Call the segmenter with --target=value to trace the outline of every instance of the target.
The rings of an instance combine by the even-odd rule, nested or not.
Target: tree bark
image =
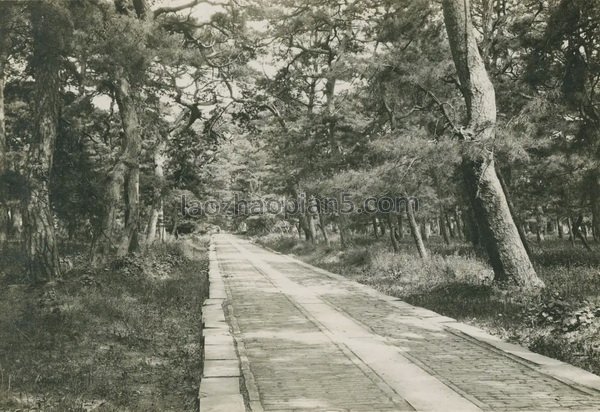
[[[398,213],[397,217],[398,235],[398,241],[399,241],[404,238],[404,229],[403,218],[402,213]]]
[[[397,242],[394,226],[390,214],[387,214],[387,221],[390,234],[390,238],[394,253],[398,253],[400,249],[399,250],[398,240]]]
[[[7,146],[5,122],[5,109],[4,100],[5,78],[5,54],[4,49],[2,46],[2,40],[0,40],[0,179],[2,179],[7,169],[6,159],[7,151]],[[0,250],[2,250],[8,236],[8,208],[3,199],[0,199]],[[0,32],[0,36],[4,34]]]
[[[600,241],[600,175],[598,172],[594,172],[590,177],[590,203],[592,215],[592,231],[593,237],[595,241]]]
[[[575,247],[575,238],[573,232],[573,224],[572,219],[573,218],[569,217],[567,219],[567,226],[569,233],[569,240],[571,244],[571,246]]]
[[[456,133],[464,140],[463,173],[468,193],[490,262],[494,270],[496,281],[510,282],[528,290],[535,292],[545,286],[536,273],[521,239],[510,211],[506,197],[496,171],[492,144],[495,137],[496,111],[495,90],[489,78],[479,51],[472,24],[469,0],[443,0],[444,19],[451,49],[467,110],[466,128]]]
[[[386,229],[385,222],[381,219],[378,218],[377,220],[378,226],[380,229],[381,236],[385,236],[386,234]]]
[[[508,189],[508,185],[502,173],[499,170],[498,177],[507,201],[508,206],[510,213],[514,220],[522,242],[525,249],[529,257],[531,258],[532,254],[531,248],[525,232],[521,221],[515,211],[513,203],[510,199],[511,199],[510,193]],[[510,172],[508,175],[510,176]]]
[[[14,16],[14,4],[8,4],[0,5],[0,180],[8,170],[6,125],[5,120],[5,104],[4,95],[6,79],[6,69],[8,66],[8,57],[10,53],[10,48],[11,26]],[[0,199],[0,251],[1,251],[10,234],[10,228],[9,207],[3,199]]]
[[[440,232],[446,245],[450,245],[450,240],[448,234],[448,232],[445,220],[445,213],[442,207],[440,209],[439,226]]]
[[[581,240],[583,245],[588,251],[592,251],[592,250],[584,236],[581,231],[581,227],[583,223],[583,216],[579,215],[572,225],[573,238],[578,238]]]
[[[317,242],[317,233],[315,219],[313,215],[309,213],[307,216],[309,232],[310,232],[310,242],[314,244],[318,243]]]
[[[428,259],[428,253],[420,233],[419,226],[416,220],[414,212],[414,206],[412,201],[408,201],[406,207],[406,211],[412,235],[420,257],[423,259]]]
[[[564,232],[563,223],[559,217],[556,218],[557,228],[558,238],[562,240],[563,238],[564,240]]]
[[[428,221],[423,221],[422,225],[423,231],[422,229],[423,239],[428,242],[431,235],[431,223]]]
[[[448,213],[445,213],[444,215],[446,224],[451,238],[454,239],[456,238],[456,228],[450,217]]]
[[[375,239],[378,239],[379,237],[379,233],[378,224],[376,216],[374,216],[373,215],[372,220],[373,231]]]
[[[135,167],[130,167],[126,176],[125,185],[125,212],[124,217],[125,229],[121,239],[117,256],[123,256],[138,251],[140,247],[139,242],[139,228],[140,224],[139,213],[139,166]]]
[[[153,198],[152,211],[151,211],[146,240],[147,245],[151,245],[155,240],[157,231],[157,227],[161,213],[162,205],[162,192],[164,176],[164,166],[167,160],[164,152],[166,148],[166,141],[162,137],[158,136],[160,140],[155,149],[154,154],[154,176],[156,181],[154,189]]]
[[[458,239],[462,240],[464,235],[464,224],[461,213],[457,205],[454,210],[454,215],[456,223],[456,227],[457,235]]]
[[[34,87],[34,112],[32,140],[28,154],[28,169],[27,173],[29,197],[22,204],[24,236],[24,245],[29,273],[33,282],[44,282],[60,276],[59,255],[55,233],[53,216],[50,205],[49,183],[57,132],[60,104],[60,81],[59,74],[62,48],[65,40],[60,15],[51,3],[40,0],[33,5],[31,15],[33,38],[33,54],[32,65],[35,82]]]
[[[123,256],[130,252],[138,250],[139,246],[137,236],[139,228],[139,158],[141,150],[141,131],[129,83],[121,69],[117,71],[117,86],[114,91],[123,127],[122,153],[117,162],[109,174],[104,199],[105,209],[102,221],[102,227],[95,237],[92,255],[92,264],[97,265],[105,263],[114,250],[116,244],[116,256]],[[125,227],[119,239],[117,224],[117,215],[122,202],[121,190],[126,187]]]
[[[125,229],[120,244],[118,255],[123,256],[129,253],[139,250],[138,234],[139,228],[139,160],[141,152],[141,128],[139,122],[132,91],[128,80],[125,73],[120,73],[116,90],[116,99],[123,126],[124,137],[126,142],[124,162],[126,163],[128,170],[125,185],[126,190],[125,219]]]
[[[543,210],[541,206],[536,207],[536,238],[538,243],[542,243],[545,239],[546,225],[546,220],[544,215],[543,214]]]
[[[319,212],[318,215],[319,223],[319,227],[322,234],[325,242],[327,246],[330,246],[330,240],[328,235],[324,217],[322,213]]]

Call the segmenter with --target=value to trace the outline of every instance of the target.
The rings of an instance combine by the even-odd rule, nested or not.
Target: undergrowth
[[[87,259],[82,254],[70,256],[75,266],[59,280],[43,286],[29,287],[19,264],[19,256],[16,250],[5,253],[0,261],[0,410],[87,411],[122,411],[191,411],[197,409],[197,391],[201,369],[201,304],[207,292],[207,255],[183,244],[166,244],[153,247],[141,254],[117,260],[102,268],[92,269],[86,263]],[[202,241],[202,249],[206,249],[206,241]]]

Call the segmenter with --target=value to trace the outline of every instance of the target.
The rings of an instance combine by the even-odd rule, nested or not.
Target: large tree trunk
[[[459,134],[464,141],[465,149],[463,164],[463,171],[468,193],[490,262],[494,270],[496,281],[506,281],[516,284],[525,289],[535,291],[545,286],[538,277],[522,242],[510,211],[507,200],[496,171],[492,144],[495,137],[496,111],[495,92],[479,52],[471,19],[470,0],[443,0],[444,19],[453,57],[467,109],[467,119],[465,130]]]
[[[126,176],[125,185],[125,207],[124,222],[125,226],[117,254],[119,256],[123,256],[138,251],[140,247],[139,240],[139,228],[140,224],[139,213],[139,166],[130,168]]]
[[[507,199],[509,210],[517,228],[520,237],[524,247],[529,257],[531,258],[532,252],[525,231],[524,232],[521,219],[519,219],[514,207],[513,202],[510,200],[511,198],[507,183],[502,173],[498,170],[498,177],[502,186],[502,188]]]
[[[128,168],[125,185],[126,189],[125,220],[125,229],[119,246],[118,255],[123,256],[129,253],[139,250],[138,234],[139,228],[139,160],[141,152],[141,129],[132,92],[128,81],[125,74],[121,73],[118,80],[118,86],[116,89],[116,99],[123,126],[123,130],[126,142],[125,149],[125,156],[124,160]]]
[[[104,205],[104,209],[101,222],[101,226],[98,231],[94,236],[92,251],[92,265],[96,266],[105,263],[114,252],[114,248],[118,237],[118,230],[117,218],[122,200],[122,189],[124,185],[126,170],[125,162],[119,160],[109,173],[102,201]]]
[[[141,148],[141,131],[129,84],[121,70],[118,74],[118,84],[115,90],[116,99],[123,126],[122,154],[109,174],[103,202],[105,206],[101,230],[95,235],[92,257],[92,264],[97,265],[105,263],[116,247],[116,255],[121,256],[137,250],[139,246],[137,236],[139,228],[139,159]],[[125,227],[120,237],[117,225],[117,216],[122,203],[121,191],[126,187]]]
[[[60,104],[60,80],[59,76],[61,53],[64,41],[64,34],[60,28],[63,23],[58,12],[49,2],[39,1],[33,5],[31,15],[33,38],[33,54],[32,65],[35,82],[34,87],[33,134],[28,154],[27,171],[29,197],[23,203],[24,245],[29,273],[33,282],[42,282],[50,280],[60,275],[59,256],[55,234],[53,216],[50,206],[49,183],[57,132]]]
[[[415,217],[414,210],[414,205],[412,201],[408,201],[406,207],[406,211],[412,235],[420,257],[423,259],[428,259],[428,253],[423,241],[419,227]]]

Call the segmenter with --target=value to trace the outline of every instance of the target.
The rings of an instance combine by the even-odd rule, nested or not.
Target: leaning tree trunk
[[[414,205],[412,201],[408,201],[406,207],[406,211],[412,236],[418,251],[419,255],[422,259],[428,259],[428,253],[423,241],[419,227],[415,217],[414,210]]]
[[[33,54],[32,65],[35,82],[34,87],[33,133],[27,160],[28,196],[23,202],[22,213],[23,213],[24,245],[29,273],[33,282],[42,282],[50,280],[60,275],[59,256],[55,233],[53,216],[50,206],[49,183],[57,132],[60,103],[60,81],[59,74],[61,58],[60,54],[64,40],[62,31],[58,27],[63,24],[57,11],[49,2],[39,1],[33,6],[31,14],[33,37]]]
[[[507,199],[509,210],[517,228],[520,238],[527,253],[531,258],[532,254],[530,245],[523,227],[522,221],[519,219],[514,207],[510,194],[509,190],[508,185],[501,172],[499,170],[498,177],[500,182],[503,190]]]
[[[492,145],[495,137],[496,112],[495,91],[489,78],[479,51],[471,19],[470,0],[443,0],[444,20],[453,57],[467,109],[467,121],[464,130],[460,134],[466,148],[462,168],[467,190],[490,262],[494,270],[496,281],[505,281],[516,284],[525,289],[535,291],[545,286],[538,277],[520,238],[519,233],[509,209],[508,202],[496,172]]]

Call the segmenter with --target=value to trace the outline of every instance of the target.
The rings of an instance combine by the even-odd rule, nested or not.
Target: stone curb
[[[202,312],[203,334],[204,341],[203,350],[204,366],[198,394],[200,412],[245,412],[246,410],[243,397],[240,390],[240,381],[241,373],[240,364],[234,340],[225,316],[224,307],[227,303],[227,295],[224,282],[218,266],[214,244],[211,238],[209,250],[209,296],[203,304]]]
[[[600,377],[582,369],[558,360],[554,359],[532,352],[524,347],[506,342],[495,336],[491,335],[480,328],[459,322],[452,318],[444,316],[427,309],[411,305],[397,298],[386,295],[366,285],[354,282],[360,289],[376,298],[386,301],[397,307],[410,310],[414,315],[425,319],[429,322],[436,323],[454,332],[472,339],[481,345],[486,346],[503,353],[507,356],[530,366],[544,374],[585,392],[600,392]],[[292,255],[284,254],[250,240],[251,244],[277,254],[288,257],[302,266],[337,280],[352,281],[345,277],[311,265]]]

